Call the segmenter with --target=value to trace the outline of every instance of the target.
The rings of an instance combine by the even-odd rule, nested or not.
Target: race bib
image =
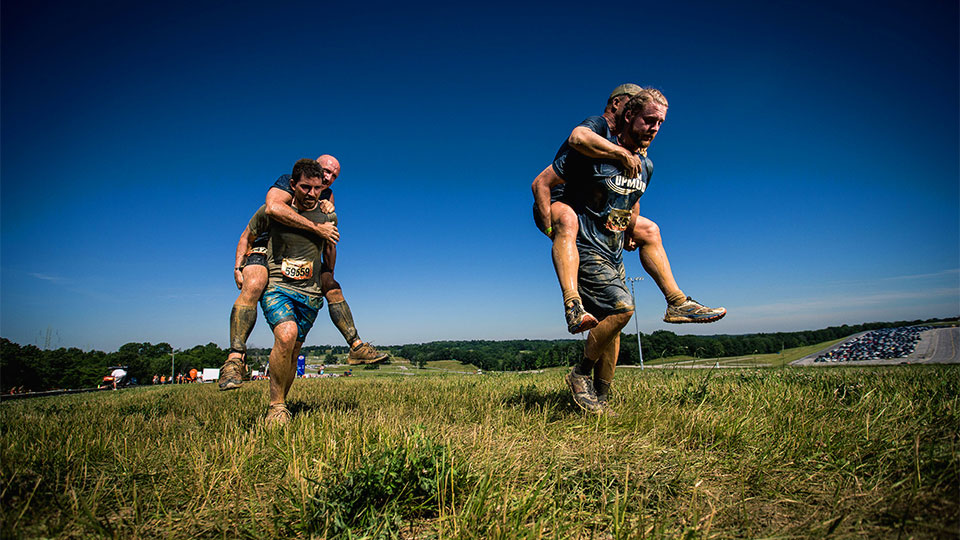
[[[313,261],[306,261],[287,259],[282,260],[281,268],[282,274],[287,278],[294,280],[307,280],[313,277]]]
[[[605,225],[608,230],[619,232],[625,231],[629,224],[631,214],[631,210],[615,209],[611,209]]]

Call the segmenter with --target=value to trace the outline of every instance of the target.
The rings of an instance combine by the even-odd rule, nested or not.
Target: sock
[[[337,303],[329,303],[328,309],[331,320],[341,333],[350,347],[359,338],[350,309],[346,302],[342,301]]]
[[[574,370],[577,375],[586,376],[591,375],[594,366],[596,362],[592,360],[589,360],[585,355],[581,360],[580,364],[577,365]]]
[[[576,300],[582,302],[581,298],[577,290],[571,291],[563,291],[563,300],[564,306],[569,306],[573,300]]]
[[[665,298],[669,305],[677,306],[683,303],[686,299],[686,295],[681,290],[677,289],[677,290],[673,292],[666,295]]]
[[[256,306],[234,306],[231,312],[230,323],[230,351],[245,355],[246,350],[245,343],[255,325],[257,314],[257,310]]]
[[[602,400],[606,400],[609,394],[611,383],[595,377],[594,386],[598,399]]]

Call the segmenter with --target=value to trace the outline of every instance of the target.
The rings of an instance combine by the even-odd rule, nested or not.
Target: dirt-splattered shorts
[[[286,321],[295,321],[298,327],[298,336],[297,341],[303,342],[307,334],[312,327],[319,311],[323,305],[323,298],[312,296],[285,288],[270,285],[264,292],[259,303],[271,329]]]
[[[625,269],[622,262],[616,265],[600,255],[586,250],[579,250],[580,260],[578,276],[578,289],[585,308],[588,312],[600,318],[615,314],[627,312],[634,309],[633,299],[625,283]]]

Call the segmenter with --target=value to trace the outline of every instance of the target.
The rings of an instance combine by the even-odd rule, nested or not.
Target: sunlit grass
[[[160,387],[9,402],[0,405],[0,473],[3,537],[332,537],[347,530],[354,536],[419,538],[858,537],[940,537],[958,534],[960,366],[899,366],[887,368],[701,370],[619,369],[612,401],[619,417],[584,416],[571,403],[559,369],[533,374],[458,375],[406,368],[419,376],[406,376],[385,366],[352,378],[296,380],[289,400],[295,419],[283,429],[263,428],[267,382],[258,380],[232,392],[218,392],[214,384]]]

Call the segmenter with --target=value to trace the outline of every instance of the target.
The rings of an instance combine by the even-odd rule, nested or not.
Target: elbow
[[[531,185],[531,189],[535,197],[538,193],[549,192],[550,187],[545,174],[541,173],[534,180]]]
[[[583,148],[585,142],[581,132],[581,128],[579,127],[573,130],[567,140],[567,143],[572,147],[576,149]]]
[[[279,208],[283,205],[273,202],[268,202],[265,206],[265,213],[270,217],[275,218],[280,215],[281,209]]]
[[[268,191],[265,202],[265,211],[268,216],[274,218],[285,215],[286,206],[292,201],[292,195],[276,187],[271,187]]]

